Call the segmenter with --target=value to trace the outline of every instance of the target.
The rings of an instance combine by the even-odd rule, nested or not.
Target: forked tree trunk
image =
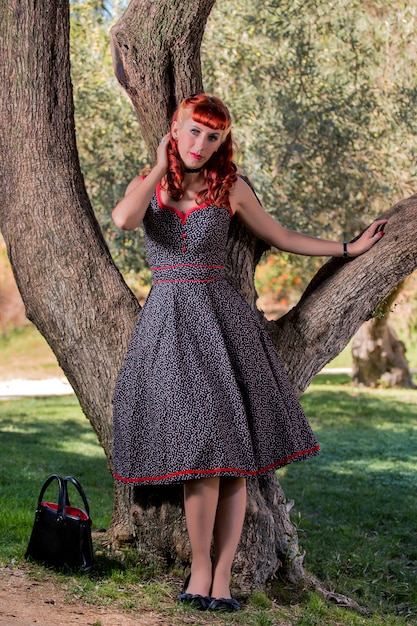
[[[0,13],[0,225],[27,314],[52,347],[105,451],[110,471],[112,467],[112,389],[140,307],[111,260],[86,193],[76,151],[68,44],[69,16],[67,0],[34,1],[2,0]],[[412,272],[417,264],[417,195],[388,210],[390,222],[383,240],[363,257],[345,262],[336,258],[325,265],[312,282],[297,307],[275,323],[267,324],[298,394],[306,388],[314,375],[345,346],[352,336],[394,285]],[[182,96],[202,87],[198,58],[201,35],[213,0],[160,1],[137,0],[128,10],[134,29],[127,34],[126,16],[113,31],[116,66],[130,93],[137,99],[136,108],[151,150],[168,125],[168,115]],[[295,527],[291,524],[285,498],[274,474],[250,483],[247,518],[235,566],[236,582],[245,590],[260,587],[279,572],[295,583],[305,578]],[[114,542],[132,541],[140,551],[170,563],[182,564],[189,558],[179,490],[132,489],[116,486],[112,533]],[[237,220],[233,220],[229,243],[228,274],[253,307],[256,297],[252,277],[261,246]]]

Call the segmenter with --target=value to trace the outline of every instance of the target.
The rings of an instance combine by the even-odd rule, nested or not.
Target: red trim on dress
[[[197,264],[190,263],[190,264],[185,263],[183,264],[169,265],[165,266],[155,267],[150,267],[151,271],[163,270],[170,269],[174,269],[184,267],[202,268],[205,269],[207,268],[212,269],[224,269],[223,265]]]
[[[223,265],[206,264],[202,264],[184,263],[185,264],[167,265],[168,266],[152,267],[151,270],[152,272],[168,270],[173,269],[189,268],[208,269],[224,269]],[[152,282],[155,284],[168,283],[186,283],[190,282],[195,283],[204,283],[213,281],[218,280],[218,276],[203,278],[201,279],[193,278],[161,279],[156,279]]]
[[[162,202],[161,195],[161,184],[159,181],[156,187],[156,196],[158,204],[160,208],[172,211],[178,216],[184,225],[189,215],[195,211],[204,209],[211,205],[207,202],[190,208],[184,213],[175,207],[166,204]],[[229,215],[233,216],[233,212],[231,207],[223,207],[231,214]]]
[[[254,477],[263,474],[291,461],[297,457],[320,451],[320,446],[318,445],[308,450],[301,451],[287,457],[260,470],[254,471],[248,471],[235,468],[220,468],[209,470],[184,470],[171,473],[166,475],[146,478],[124,478],[115,473],[114,477],[118,480],[125,483],[136,483],[159,481],[182,476],[201,475],[210,475],[222,472],[233,472],[245,476]]]

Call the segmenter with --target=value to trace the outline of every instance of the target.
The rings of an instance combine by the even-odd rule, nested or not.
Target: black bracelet
[[[343,242],[343,258],[348,258],[347,243],[348,242]]]

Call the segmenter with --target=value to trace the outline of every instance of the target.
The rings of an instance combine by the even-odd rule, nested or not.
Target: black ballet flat
[[[203,596],[199,594],[193,594],[187,593],[186,589],[187,590],[191,574],[189,574],[186,579],[182,590],[180,594],[178,599],[180,603],[186,604],[196,609],[204,611],[208,609],[211,601],[211,598],[207,596]]]
[[[240,606],[235,598],[211,598],[211,602],[209,603],[208,610],[217,611],[224,611],[231,612],[235,611],[240,610]]]

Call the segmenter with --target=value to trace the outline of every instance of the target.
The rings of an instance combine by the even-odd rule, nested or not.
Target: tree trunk
[[[404,342],[400,341],[389,319],[389,313],[392,306],[402,289],[403,283],[399,283],[378,306],[373,318],[362,325],[354,338],[352,346],[353,365],[352,372],[352,379],[355,384],[373,387],[380,385],[393,388],[415,388],[405,354]]]
[[[201,42],[208,17],[216,0],[177,0],[153,2],[146,0],[132,0],[122,17],[111,31],[111,45],[115,74],[129,96],[137,113],[143,137],[151,152],[155,152],[160,138],[169,130],[169,122],[178,103],[185,97],[203,91],[200,57]]]
[[[43,2],[3,0],[0,9],[0,92],[2,96],[0,104],[0,225],[26,312],[53,349],[105,451],[110,471],[112,467],[112,389],[140,308],[111,259],[86,194],[76,151],[68,44],[69,16],[67,0]],[[384,239],[365,256],[345,262],[339,258],[329,261],[316,276],[298,305],[282,319],[267,325],[298,393],[302,392],[322,366],[337,355],[390,289],[417,267],[416,221],[417,195],[395,206],[386,214],[391,217]],[[112,32],[117,73],[137,100],[136,108],[151,150],[168,126],[168,115],[182,95],[201,89],[201,74],[197,62],[201,35],[213,1],[193,0],[186,2],[163,0],[153,3],[143,0],[131,4],[127,14],[136,25],[126,40],[122,20]],[[274,475],[250,482],[247,517],[235,565],[236,582],[245,590],[262,587],[279,572],[295,583],[305,579],[296,531],[291,523],[285,497]],[[116,486],[112,530],[113,542],[133,541],[139,551],[168,563],[185,564],[189,554],[183,518],[180,489],[138,489]],[[254,307],[256,298],[252,275],[262,246],[235,218],[230,232],[228,275]]]
[[[69,5],[67,0],[44,2],[11,0],[1,2],[0,28],[1,92],[0,111],[0,225],[16,281],[24,303],[27,317],[32,321],[49,343],[74,390],[104,449],[111,469],[112,463],[112,391],[140,306],[114,265],[96,220],[86,192],[76,149],[69,53]]]

